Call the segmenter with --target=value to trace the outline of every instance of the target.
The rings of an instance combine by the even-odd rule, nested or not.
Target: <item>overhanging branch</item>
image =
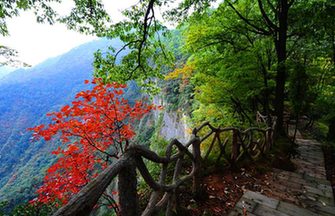
[[[255,25],[256,24],[254,24],[248,19],[241,14],[233,5],[230,1],[227,1],[228,4],[235,12],[240,18],[241,19],[248,25],[258,32],[259,32],[265,35],[271,35],[271,32],[266,30],[265,29]]]
[[[279,29],[270,19],[266,13],[264,9],[263,4],[261,0],[258,0],[258,3],[262,16],[271,32],[275,32],[279,30]]]

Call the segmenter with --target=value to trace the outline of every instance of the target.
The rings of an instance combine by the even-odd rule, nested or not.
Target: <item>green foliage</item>
[[[177,111],[184,113],[190,114],[192,110],[193,97],[194,91],[194,86],[190,83],[189,79],[175,79],[173,80],[167,80],[162,86],[162,93],[163,97],[167,104],[166,110],[169,112]]]
[[[156,120],[155,129],[151,138],[150,139],[150,146],[151,150],[156,152],[158,155],[163,156],[165,153],[166,146],[168,145],[168,141],[161,137],[160,132],[163,125],[163,113],[160,113],[158,119]]]
[[[1,202],[0,203],[0,216],[4,216],[5,214],[5,208],[8,203],[9,202],[3,201]]]
[[[312,138],[323,141],[326,141],[327,139],[328,128],[327,124],[323,123],[319,121],[318,121],[313,124],[313,129],[312,127],[311,132]]]
[[[74,6],[69,14],[65,16],[58,18],[58,22],[59,21],[66,24],[69,29],[77,30],[82,33],[89,34],[94,34],[98,35],[102,34],[105,30],[106,24],[110,22],[110,18],[104,7],[104,6],[100,0],[82,1],[84,0],[74,0]]]
[[[26,63],[22,62],[18,59],[18,52],[10,47],[4,46],[0,44],[0,54],[1,58],[0,63],[0,67],[6,66],[15,67],[29,67],[30,65]]]
[[[155,132],[155,127],[154,118],[153,114],[149,114],[140,120],[141,121],[137,124],[136,131],[136,137],[134,138],[134,142],[139,144],[142,145],[150,147],[151,142],[151,138]]]
[[[272,113],[276,110],[275,101],[275,87],[278,85],[276,75],[278,67],[277,44],[264,30],[270,29],[268,21],[264,21],[264,16],[257,1],[239,1],[232,4],[228,2],[221,3],[217,9],[206,10],[201,13],[196,13],[192,16],[179,27],[182,32],[182,53],[188,57],[184,65],[194,65],[194,71],[191,75],[190,80],[194,88],[195,99],[193,105],[193,120],[199,122],[206,120],[214,121],[219,125],[236,125],[240,126],[253,123],[254,114],[257,110],[267,114]],[[327,21],[332,19],[334,11],[334,5],[329,1],[308,1],[308,5],[296,1],[289,10],[289,20],[287,44],[288,53],[286,64],[286,75],[289,79],[284,86],[284,99],[290,102],[286,108],[296,113],[307,114],[314,119],[322,117],[331,121],[334,111],[333,101],[333,70],[332,55],[335,51],[330,47],[334,37],[334,24]],[[270,7],[275,2],[269,1],[262,6],[265,12],[275,25],[279,24]],[[176,104],[178,97],[172,97],[171,101]],[[175,87],[171,85],[172,92],[177,92]],[[259,30],[252,31],[252,27]]]
[[[67,17],[56,17],[60,21],[66,23],[69,28],[85,33],[95,34],[101,37],[118,38],[123,43],[104,44],[102,48],[94,54],[94,75],[102,78],[106,82],[136,80],[142,89],[154,94],[158,92],[158,86],[162,87],[162,96],[167,103],[166,110],[191,114],[194,126],[204,121],[209,121],[216,126],[252,126],[255,112],[260,111],[265,114],[274,114],[275,105],[278,68],[285,68],[283,95],[287,110],[327,123],[322,128],[323,133],[329,128],[328,136],[335,126],[335,96],[334,3],[330,0],[293,1],[289,9],[284,61],[278,64],[278,29],[270,25],[262,13],[257,0],[222,1],[217,8],[209,9],[212,0],[185,0],[176,8],[165,13],[165,18],[179,21],[178,29],[170,31],[154,16],[157,9],[168,6],[171,0],[144,0],[122,12],[127,19],[116,23],[110,23],[110,18],[99,1],[75,1],[75,7]],[[83,75],[75,72],[93,70],[85,64],[88,56],[84,56],[58,59],[63,64],[54,64],[55,71],[46,74],[44,67],[30,71],[39,79],[33,79],[26,73],[15,72],[11,81],[17,79],[26,84],[19,90],[12,85],[2,86],[0,97],[9,99],[7,104],[0,104],[0,113],[6,114],[7,118],[0,116],[0,122],[5,126],[12,122],[16,124],[13,130],[1,130],[0,143],[7,143],[8,154],[0,158],[0,162],[8,166],[0,169],[0,186],[7,184],[1,191],[9,195],[23,193],[30,194],[16,201],[27,199],[31,194],[31,181],[38,181],[39,174],[27,165],[43,169],[52,159],[40,159],[42,154],[36,156],[37,150],[46,151],[51,150],[43,148],[43,143],[28,148],[28,135],[18,135],[25,124],[45,120],[32,117],[55,108],[66,99],[60,96],[68,95],[69,91],[66,87]],[[16,16],[22,10],[35,9],[38,13],[38,20],[52,23],[57,19],[48,3],[59,1],[5,1],[0,3],[0,34],[7,34],[5,19]],[[150,116],[139,122],[137,142],[148,146],[162,155],[167,143],[159,134],[162,124],[162,114],[156,122]],[[274,25],[279,25],[276,9],[276,0],[259,1],[264,4],[263,12]],[[68,81],[61,84],[52,75],[65,69],[67,73],[60,73],[60,79]],[[148,163],[149,168],[154,175],[158,175],[158,166]],[[129,92],[129,98],[137,98],[139,94],[137,89]],[[163,82],[159,80],[165,76],[174,79]],[[21,98],[22,104],[16,104],[14,98]],[[17,164],[28,164],[21,169],[17,169]],[[12,109],[25,110],[18,115]],[[14,189],[6,182],[13,180]],[[280,146],[287,147],[284,141],[279,141]],[[7,155],[18,155],[18,158],[12,158]],[[204,148],[208,147],[209,143],[204,143]],[[78,65],[86,66],[65,68]],[[25,103],[25,101],[34,101],[34,103]],[[195,12],[190,16],[190,9]],[[48,83],[43,86],[39,83]],[[59,86],[66,88],[62,90]]]
[[[196,122],[200,122],[206,119],[214,122],[220,125],[242,125],[248,123],[259,106],[262,110],[266,110],[267,103],[262,102],[268,97],[267,92],[274,89],[274,81],[269,79],[272,77],[273,59],[272,55],[265,54],[273,52],[273,46],[268,40],[257,37],[252,34],[248,34],[244,35],[239,32],[232,31],[232,29],[239,28],[239,23],[235,13],[225,6],[227,5],[221,4],[217,10],[192,17],[183,32],[185,43],[184,50],[192,55],[188,61],[195,65],[195,72],[191,78],[191,82],[195,87],[195,98],[198,102],[194,107],[193,115]],[[265,62],[271,62],[265,69]]]
[[[19,16],[20,12],[28,10],[32,10],[36,16],[36,21],[42,23],[46,22],[50,24],[54,24],[56,22],[61,22],[66,24],[70,29],[74,29],[80,32],[90,34],[99,34],[105,29],[106,25],[110,20],[109,16],[105,10],[103,5],[100,0],[88,1],[78,0],[74,0],[74,6],[69,14],[64,15],[60,16],[55,9],[55,6],[60,3],[62,3],[62,0],[33,0],[35,1],[27,0],[20,0],[16,1],[1,1],[0,6],[0,34],[5,36],[9,34],[6,21],[12,17]]]
[[[293,113],[297,116],[301,114],[301,113],[305,113],[308,109],[308,98],[307,98],[310,92],[308,90],[309,85],[308,84],[308,78],[304,65],[302,65],[298,63],[299,64],[295,64],[295,66],[290,74],[289,81],[289,98],[293,109]]]
[[[24,203],[34,198],[36,189],[39,185],[44,176],[46,170],[53,162],[55,158],[50,153],[61,144],[58,142],[53,142],[47,145],[42,141],[31,143],[31,134],[25,129],[34,125],[45,123],[49,123],[44,116],[48,112],[56,110],[70,102],[70,100],[76,93],[84,88],[84,80],[92,77],[92,69],[93,54],[96,49],[103,49],[112,44],[116,46],[120,45],[120,40],[110,41],[104,39],[91,42],[80,46],[61,56],[46,61],[32,68],[24,70],[20,69],[12,72],[11,76],[7,76],[0,81],[0,96],[1,100],[0,107],[0,144],[1,148],[0,155],[0,161],[3,165],[0,169],[0,200],[8,200],[8,208],[12,208],[20,203]],[[134,82],[130,82],[124,96],[129,99],[129,103],[133,103],[137,99],[141,97],[139,89]]]
[[[317,108],[315,109],[319,112],[319,115],[322,114],[322,118],[327,121],[335,117],[335,108],[334,110],[335,104],[334,96],[335,94],[335,78],[332,74],[333,74],[335,70],[333,69],[332,69],[329,74],[330,75],[326,78],[327,77],[322,78],[324,83],[322,86],[319,90],[318,99],[317,97],[316,104]]]
[[[8,210],[8,206],[7,208],[8,202],[4,201],[2,202],[0,202],[0,216],[47,216],[51,214],[54,210],[54,208],[50,206],[44,205],[40,205],[22,204],[15,206],[9,213]]]

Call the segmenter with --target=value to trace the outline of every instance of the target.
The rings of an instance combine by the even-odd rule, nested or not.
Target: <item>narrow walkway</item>
[[[326,178],[326,173],[324,163],[324,158],[320,143],[313,140],[302,139],[301,135],[299,133],[297,139],[299,156],[291,160],[297,167],[296,172],[291,172],[275,169],[273,171],[272,177],[269,183],[271,197],[266,196],[258,192],[246,191],[245,193],[236,205],[234,210],[228,216],[248,215],[249,216],[335,216],[335,206],[332,188],[330,182]]]

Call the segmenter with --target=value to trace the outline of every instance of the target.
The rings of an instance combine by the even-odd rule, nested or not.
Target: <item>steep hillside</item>
[[[0,161],[1,165],[0,170],[0,200],[8,199],[14,204],[27,199],[33,194],[34,189],[34,184],[37,184],[43,176],[43,171],[49,166],[53,159],[48,153],[54,148],[57,143],[47,145],[43,142],[32,143],[30,140],[31,134],[25,129],[47,121],[45,117],[46,113],[58,109],[63,105],[70,102],[76,92],[84,89],[83,81],[92,77],[92,67],[93,53],[98,49],[103,49],[110,45],[119,46],[120,42],[116,40],[111,42],[106,40],[96,40],[73,49],[65,54],[48,60],[30,69],[20,69],[9,74],[0,80]]]
[[[120,41],[96,40],[73,49],[64,55],[49,59],[33,68],[15,70],[0,80],[0,163],[4,165],[0,167],[0,201],[9,201],[9,208],[32,198],[44,175],[46,169],[52,164],[55,158],[49,153],[61,143],[46,143],[42,141],[32,142],[30,133],[27,128],[43,123],[48,123],[45,114],[58,109],[71,101],[76,93],[85,89],[84,80],[92,77],[92,69],[93,53],[98,49],[104,49],[109,45],[121,47]],[[137,128],[139,137],[136,141],[144,145],[150,145],[155,150],[159,149],[161,145],[172,138],[177,138],[186,143],[188,139],[186,120],[182,113],[167,109],[173,104],[180,104],[181,97],[176,101],[171,99],[167,100],[162,94],[168,94],[174,99],[178,98],[179,92],[171,93],[171,88],[178,88],[174,82],[167,82],[163,84],[163,91],[161,95],[155,97],[153,102],[158,105],[163,105],[166,109],[155,112],[139,124]],[[141,95],[138,87],[134,82],[130,82],[124,96],[130,101],[138,99]]]

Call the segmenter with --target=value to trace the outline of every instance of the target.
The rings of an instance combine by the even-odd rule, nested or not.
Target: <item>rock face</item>
[[[160,111],[155,111],[154,116],[156,121],[158,121],[160,117],[161,114],[162,116],[162,123],[161,127],[160,134],[164,139],[169,140],[173,139],[175,138],[179,140],[180,142],[185,143],[189,140],[190,136],[190,129],[187,123],[187,115],[174,112],[169,112],[165,110],[167,109],[164,109]],[[153,102],[155,105],[166,106],[166,105],[164,101],[161,96],[158,96],[154,97]]]
[[[182,114],[180,116],[176,113],[169,113],[165,111],[164,110],[163,117],[163,124],[161,129],[160,134],[163,137],[167,140],[170,140],[175,138],[179,140],[180,142],[185,143],[189,140],[190,136],[188,128],[186,121],[186,115]]]

